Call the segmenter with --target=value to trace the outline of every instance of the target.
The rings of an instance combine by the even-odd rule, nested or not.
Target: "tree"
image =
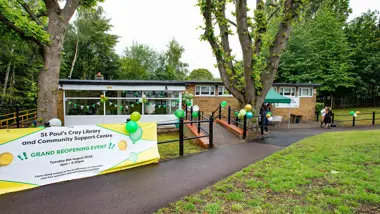
[[[320,83],[321,85],[318,91],[320,95],[338,95],[339,91],[343,91],[346,89],[354,86],[354,76],[350,71],[352,64],[349,59],[350,51],[346,36],[344,30],[345,20],[338,18],[345,16],[344,13],[340,15],[333,11],[330,4],[321,5],[313,18],[297,24],[289,41],[287,49],[282,56],[280,61],[279,74],[277,80],[281,82],[290,82],[303,83],[307,82]]]
[[[186,79],[191,80],[214,80],[214,78],[211,72],[206,69],[202,68],[198,69],[194,69]]]
[[[136,79],[147,80],[151,79],[158,80],[184,80],[188,72],[187,68],[188,64],[181,61],[182,56],[185,50],[177,41],[173,39],[169,42],[168,49],[162,53],[160,53],[155,50],[147,45],[133,43],[131,47],[127,47],[125,51],[124,55],[121,59],[121,68],[118,75],[118,78],[123,79]]]
[[[118,36],[108,33],[111,29],[110,20],[105,18],[104,15],[103,8],[99,6],[94,10],[89,10],[79,11],[77,18],[73,23],[69,25],[67,35],[66,33],[64,44],[64,51],[60,76],[65,78],[69,77],[75,79],[93,79],[98,71],[103,72],[102,73],[106,79],[112,79],[116,74],[116,72],[119,68],[119,58],[114,49],[117,43]]]
[[[38,82],[38,101],[37,105],[38,111],[38,117],[45,121],[57,117],[57,111],[58,85],[61,60],[61,55],[64,37],[70,20],[74,13],[78,7],[87,8],[95,6],[98,0],[67,0],[63,8],[61,8],[57,0],[33,0],[29,1],[17,0],[0,0],[0,22],[16,33],[22,38],[28,41],[34,42],[39,47],[44,65],[39,73]]]
[[[134,42],[131,47],[127,47],[124,52],[124,57],[121,58],[121,66],[120,71],[118,74],[118,79],[133,79],[146,80],[153,79],[155,75],[155,72],[159,65],[159,60],[160,54],[156,51],[147,45],[141,44]]]
[[[345,29],[347,34],[348,40],[353,54],[350,55],[350,59],[353,63],[354,66],[352,72],[356,74],[358,78],[356,80],[354,93],[360,95],[375,96],[379,93],[380,81],[380,22],[379,11],[368,11],[350,22]]]
[[[39,54],[35,52],[35,45],[24,41],[17,35],[4,26],[0,24],[0,77],[0,85],[2,89],[0,93],[0,105],[12,105],[16,104],[23,105],[31,105],[35,104],[36,92],[37,94],[36,82],[38,74],[38,70],[42,67],[41,60],[35,56]]]
[[[188,72],[188,64],[181,61],[182,56],[185,50],[175,39],[172,39],[167,47],[168,49],[163,55],[160,59],[160,66],[156,72],[155,77],[156,79],[163,80],[184,80]]]
[[[236,98],[237,98],[242,106],[246,104],[253,104],[256,112],[260,110],[266,95],[271,87],[277,73],[280,57],[287,43],[292,27],[292,23],[300,15],[304,0],[294,0],[274,1],[267,1],[265,5],[264,0],[256,0],[256,7],[253,18],[248,15],[249,9],[247,4],[247,0],[237,0],[232,3],[236,6],[233,14],[236,18],[236,22],[229,20],[226,16],[226,0],[197,0],[205,21],[204,33],[201,39],[208,41],[216,58],[218,70],[226,88]],[[236,27],[243,57],[243,65],[241,70],[236,67],[236,61],[231,52],[229,41],[229,36],[233,34],[232,30],[230,29],[231,25]],[[271,29],[270,21],[278,21],[276,29]],[[219,35],[217,35],[216,27],[218,27]]]

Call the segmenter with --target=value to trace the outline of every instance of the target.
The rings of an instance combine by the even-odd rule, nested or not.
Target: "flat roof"
[[[187,81],[169,80],[82,80],[74,79],[76,80],[70,79],[61,79],[60,81],[59,79],[59,84],[76,85],[159,85],[182,86],[195,84],[208,85],[223,85],[223,81],[205,81],[191,80]],[[301,87],[319,87],[320,85],[321,84],[307,83],[273,83],[273,86],[278,86]]]
[[[171,81],[163,80],[79,80],[65,79],[61,79],[60,81],[59,79],[59,84],[78,85],[166,85],[179,86],[183,86],[187,84],[183,81],[177,81],[169,80]]]

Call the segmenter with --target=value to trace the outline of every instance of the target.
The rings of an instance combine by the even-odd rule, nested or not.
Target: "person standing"
[[[322,118],[321,119],[321,124],[320,126],[322,129],[324,121],[325,114],[326,116],[326,112],[328,108],[327,105],[325,108],[321,110],[321,114]]]
[[[331,124],[332,112],[330,108],[329,107],[326,111],[324,118],[325,128],[331,129]]]

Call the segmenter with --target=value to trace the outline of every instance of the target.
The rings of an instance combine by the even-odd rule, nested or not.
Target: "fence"
[[[332,114],[332,124],[338,123],[336,124],[338,124],[354,126],[359,125],[376,125],[376,120],[380,120],[380,118],[376,118],[376,114],[380,114],[379,113],[374,111],[375,112],[369,113],[361,113],[356,117],[353,116],[349,114]],[[316,121],[319,122],[323,122],[319,119],[320,115],[320,114],[317,113],[316,116]]]
[[[232,109],[229,105],[228,108],[222,107],[221,103],[220,103],[218,108],[214,111],[212,112],[211,116],[213,119],[217,119],[221,120],[223,118],[227,119],[226,120],[230,126],[231,122],[235,123],[236,126],[242,128],[243,130],[242,139],[246,139],[247,130],[249,129],[248,125],[248,121],[246,115],[242,118],[244,119],[240,119],[236,116],[234,117],[232,116],[236,113],[234,112],[238,112],[241,110]],[[252,117],[259,121],[259,124],[261,135],[264,135],[264,128],[268,133],[268,123],[269,123],[268,119],[264,116],[254,116]],[[227,110],[227,116],[223,115],[223,110]],[[252,130],[255,127],[251,127]]]
[[[323,97],[317,98],[317,102],[323,103],[325,107],[326,106],[330,106],[334,109],[354,108],[363,107],[375,107],[380,106],[380,96],[376,96],[374,97]]]
[[[33,122],[33,121],[37,120],[37,111],[34,107],[34,106],[0,106],[0,128],[12,128],[16,127],[19,128],[27,126],[30,126]]]
[[[190,117],[190,121],[186,121],[185,120],[184,118],[180,118],[178,122],[166,123],[159,123],[156,125],[160,126],[175,125],[179,130],[179,138],[174,140],[162,141],[158,142],[158,144],[163,144],[170,143],[179,142],[179,155],[182,156],[184,155],[184,141],[187,140],[192,140],[197,139],[204,138],[208,137],[209,141],[209,149],[213,149],[213,121],[214,123],[213,117],[208,118],[203,116],[199,112],[197,120],[195,122],[192,117]],[[186,124],[192,124],[190,125],[196,124],[198,134],[200,134],[202,129],[204,133],[204,135],[192,137],[189,137],[185,138],[184,135],[184,125]],[[203,123],[208,123],[209,126],[209,130],[207,131],[201,127],[202,122]],[[186,108],[186,120],[187,120],[188,115],[187,114],[187,106]],[[192,107],[191,110],[192,112]]]

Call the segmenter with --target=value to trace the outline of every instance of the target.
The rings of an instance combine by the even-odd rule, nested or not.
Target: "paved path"
[[[232,174],[253,163],[266,157],[282,148],[277,146],[254,143],[244,143],[211,150],[201,153],[171,160],[160,163],[109,174],[67,182],[50,185],[26,191],[7,194],[0,197],[1,214],[16,214],[20,213],[37,214],[47,213],[52,214],[68,213],[73,214],[79,213],[83,214],[110,213],[114,214],[129,213],[134,214],[151,213],[164,206],[185,196],[196,192]]]
[[[244,140],[239,138],[229,131],[220,125],[216,123],[213,124],[214,133],[213,138],[214,138],[213,142],[215,147],[219,147],[232,145],[244,142]],[[208,133],[209,128],[209,124],[201,124],[202,128],[206,130]]]
[[[262,143],[244,143],[216,148],[208,151],[142,167],[104,175],[72,181],[49,185],[31,190],[8,194],[0,196],[0,204],[1,214],[16,214],[20,213],[37,214],[51,213],[55,214],[66,213],[74,214],[121,213],[139,214],[144,213],[151,213],[164,206],[185,196],[196,192],[202,189],[283,148],[277,145],[286,146],[301,139],[326,131],[322,129],[305,130],[285,130],[274,132]]]

